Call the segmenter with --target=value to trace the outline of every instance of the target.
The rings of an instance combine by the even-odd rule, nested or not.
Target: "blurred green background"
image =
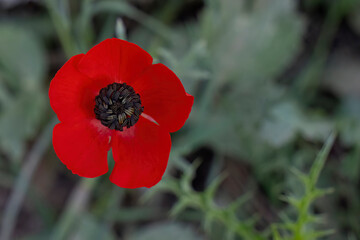
[[[353,240],[360,239],[360,2],[355,0],[105,0],[0,0],[0,240],[17,239],[74,239],[175,240],[270,239],[279,240],[344,239]],[[165,63],[178,75],[187,91],[195,97],[194,107],[188,121],[179,132],[172,134],[172,148],[169,165],[164,178],[157,186],[150,189],[123,190],[109,182],[109,174],[93,179],[85,179],[72,174],[59,160],[53,150],[51,141],[52,129],[57,120],[49,105],[47,93],[50,81],[58,69],[73,55],[86,52],[95,44],[111,36],[134,42],[149,52],[157,62]],[[113,166],[112,159],[109,153],[109,165]]]

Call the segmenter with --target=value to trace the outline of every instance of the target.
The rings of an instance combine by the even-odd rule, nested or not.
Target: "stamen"
[[[113,83],[104,88],[99,91],[99,95],[95,99],[95,105],[94,112],[97,119],[100,120],[103,125],[111,129],[122,131],[124,127],[129,128],[134,125],[135,125],[144,109],[141,105],[140,95],[136,93],[132,87],[124,83]]]

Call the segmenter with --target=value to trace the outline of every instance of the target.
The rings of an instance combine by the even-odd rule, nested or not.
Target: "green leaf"
[[[304,138],[312,140],[323,140],[328,136],[333,128],[333,123],[315,114],[317,113],[309,113],[304,111],[299,105],[292,101],[283,101],[283,102],[274,106],[270,111],[270,118],[264,121],[260,133],[264,140],[265,140],[274,147],[280,147],[294,139],[299,132]]]
[[[193,205],[194,204],[190,199],[182,197],[173,207],[172,207],[170,215],[174,217],[175,216],[179,214],[183,211],[188,207]]]
[[[204,23],[208,28],[207,36],[211,42],[209,44],[214,55],[213,60],[219,75],[223,78],[230,78],[234,80],[242,77],[260,79],[271,79],[277,75],[284,68],[299,49],[301,42],[301,35],[303,31],[303,23],[301,19],[297,14],[295,10],[295,3],[290,0],[280,0],[270,1],[258,0],[254,2],[254,10],[247,13],[243,5],[237,1],[221,1],[220,6],[215,9],[211,9],[205,14]]]
[[[204,238],[196,233],[193,229],[188,226],[184,224],[165,222],[163,223],[153,224],[146,227],[142,229],[137,230],[133,237],[128,238],[131,240],[170,240],[168,239],[175,240],[200,240]]]
[[[276,227],[275,226],[274,224],[271,228],[272,232],[272,233],[274,240],[281,240],[282,239]]]
[[[12,159],[16,160],[20,159],[23,155],[25,147],[25,140],[34,136],[42,119],[42,115],[46,106],[46,94],[34,92],[35,93],[23,93],[16,99],[12,102],[4,106],[0,114],[0,146]]]
[[[227,174],[223,173],[224,174],[221,174],[214,179],[206,189],[204,193],[205,197],[208,199],[214,199],[215,197],[216,192],[218,189],[220,185],[224,180],[225,179]]]
[[[328,138],[324,145],[322,149],[319,153],[310,171],[309,177],[314,185],[318,180],[320,173],[323,167],[335,140],[335,135],[333,132]]]
[[[74,230],[71,235],[69,239],[80,239],[95,240],[99,239],[108,240],[114,240],[116,239],[114,235],[111,231],[111,227],[106,225],[107,224],[102,224],[95,219],[92,215],[88,214],[83,214],[85,215],[81,216],[81,221],[78,221],[75,225]]]
[[[12,160],[19,160],[23,155],[25,147],[25,141],[34,136],[38,128],[45,108],[46,98],[42,86],[45,75],[47,71],[47,64],[45,58],[45,51],[38,38],[30,31],[14,24],[0,24],[0,88],[0,147]]]
[[[10,77],[5,79],[10,86],[17,89],[22,89],[31,90],[38,89],[41,84],[47,69],[47,64],[45,58],[45,50],[37,38],[30,31],[15,25],[10,25],[0,24],[0,71],[7,72]]]

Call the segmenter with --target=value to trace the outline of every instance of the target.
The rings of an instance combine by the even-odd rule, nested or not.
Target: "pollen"
[[[99,91],[99,95],[95,96],[95,106],[94,111],[96,119],[100,120],[103,125],[113,130],[123,131],[123,128],[129,128],[134,125],[138,121],[140,116],[144,109],[144,108],[141,104],[140,95],[136,93],[132,87],[124,83],[113,83],[104,88]]]

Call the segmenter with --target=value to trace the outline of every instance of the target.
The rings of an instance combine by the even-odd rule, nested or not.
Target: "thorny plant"
[[[192,165],[182,164],[183,175],[179,181],[177,179],[169,177],[160,183],[150,194],[154,194],[156,191],[165,192],[169,192],[175,194],[178,200],[171,210],[171,215],[174,216],[178,215],[186,209],[193,208],[203,213],[203,225],[206,232],[211,236],[213,222],[220,222],[225,228],[227,239],[235,239],[235,235],[243,239],[259,240],[268,239],[269,235],[275,240],[314,240],[333,233],[333,230],[322,230],[317,228],[317,224],[324,223],[324,219],[320,216],[314,213],[312,206],[316,200],[333,191],[332,189],[321,189],[316,186],[320,175],[335,139],[335,134],[332,134],[327,140],[322,149],[318,154],[308,174],[303,173],[297,169],[292,169],[293,173],[304,187],[304,192],[300,197],[290,193],[281,198],[295,209],[296,214],[294,219],[288,218],[284,212],[283,216],[282,223],[275,223],[270,226],[271,232],[265,231],[261,233],[255,229],[256,218],[240,219],[237,214],[237,210],[242,207],[245,202],[249,200],[249,194],[239,198],[234,202],[230,203],[227,207],[220,207],[215,203],[216,193],[225,175],[221,175],[217,178],[202,192],[195,191],[192,187],[192,181],[195,176],[195,172],[200,162],[196,162]]]

